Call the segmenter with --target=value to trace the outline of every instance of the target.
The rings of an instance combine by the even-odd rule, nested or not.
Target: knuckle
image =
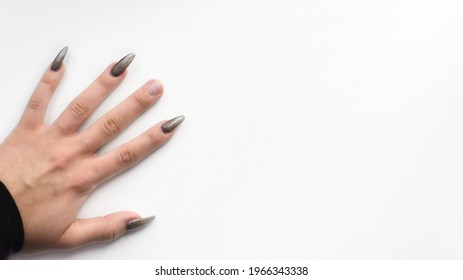
[[[56,80],[49,77],[44,77],[40,82],[40,87],[45,89],[49,91],[54,91],[57,85],[57,81]]]
[[[145,110],[150,106],[150,103],[145,99],[139,96],[135,95],[130,99],[138,106],[138,108],[144,111]]]
[[[74,132],[73,125],[66,121],[66,120],[59,118],[56,122],[55,124],[59,131],[66,135],[72,134]]]
[[[27,106],[28,108],[33,110],[37,110],[41,108],[43,103],[43,99],[35,97],[32,97],[29,101]]]
[[[127,167],[135,163],[135,156],[133,152],[127,148],[123,148],[119,153],[119,161],[120,163],[123,167]]]
[[[108,216],[104,216],[103,219],[104,226],[100,236],[101,239],[99,240],[104,242],[107,241],[111,241],[117,238],[117,232],[111,220]]]
[[[82,153],[87,153],[94,150],[95,146],[93,141],[94,140],[88,137],[85,137],[85,135],[79,135],[78,146],[78,151]]]
[[[69,233],[68,232],[80,227],[80,220],[76,219],[67,230],[67,231],[63,233],[63,234],[56,243],[58,249],[59,248],[65,250],[70,250],[75,249],[80,246],[79,245],[78,239],[74,238],[73,239]]]
[[[72,158],[69,154],[62,152],[56,154],[50,158],[49,162],[51,166],[52,170],[62,170],[66,169],[69,165],[72,159]]]
[[[76,193],[84,195],[88,194],[95,186],[90,178],[92,176],[81,176],[83,174],[79,174],[80,176],[76,176],[72,178],[72,183],[69,187],[74,190]]]
[[[112,116],[108,117],[103,120],[103,130],[109,137],[116,135],[120,130],[120,126],[119,122],[116,117]]]
[[[101,77],[96,80],[96,85],[102,89],[102,90],[107,91],[112,89],[113,85],[110,80],[105,78],[106,77]]]
[[[153,131],[149,131],[146,133],[148,140],[149,138],[150,144],[154,147],[155,147],[159,146],[160,142],[160,140],[156,133],[152,132]]]
[[[88,111],[88,109],[81,103],[77,101],[74,101],[70,104],[69,109],[73,115],[74,116],[78,118],[82,118],[86,116]]]

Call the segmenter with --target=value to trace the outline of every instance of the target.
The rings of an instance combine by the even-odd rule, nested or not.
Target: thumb
[[[154,216],[142,218],[137,214],[132,212],[124,211],[114,213],[101,217],[86,219],[76,219],[60,238],[56,244],[57,247],[63,249],[73,249],[94,243],[106,242],[111,241],[116,239],[128,231],[139,229],[149,224],[154,220]]]

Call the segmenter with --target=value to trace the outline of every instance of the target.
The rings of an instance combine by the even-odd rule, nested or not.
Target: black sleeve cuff
[[[4,184],[0,181],[0,259],[7,259],[11,253],[15,253],[19,251],[22,247],[24,242],[24,233],[22,221],[19,211],[13,198]]]

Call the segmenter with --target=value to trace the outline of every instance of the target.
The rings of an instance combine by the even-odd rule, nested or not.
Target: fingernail
[[[133,60],[135,56],[135,54],[134,53],[130,53],[124,57],[115,64],[111,70],[111,75],[115,77],[117,77],[123,73],[131,63]]]
[[[179,116],[169,120],[163,124],[161,128],[164,133],[168,133],[172,132],[175,128],[183,122],[185,118],[183,115],[181,115]]]
[[[150,216],[145,218],[135,219],[131,220],[127,223],[126,228],[129,231],[131,231],[139,229],[151,223],[155,218],[155,216]]]
[[[151,96],[156,96],[163,92],[163,88],[162,83],[159,81],[155,80],[151,82],[150,82],[148,87],[148,91]]]
[[[57,72],[61,67],[63,61],[67,53],[68,49],[68,47],[64,47],[58,54],[52,63],[50,67],[51,70],[55,72]]]

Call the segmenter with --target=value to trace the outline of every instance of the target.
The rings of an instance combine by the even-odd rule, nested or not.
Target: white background
[[[361,1],[266,1],[262,0],[200,1],[163,0],[151,1],[0,1],[0,108],[2,112],[1,135],[6,136],[16,123],[38,79],[59,50],[66,45],[71,48],[66,59],[67,73],[50,106],[47,118],[49,122],[110,63],[130,52],[138,54],[124,82],[95,113],[88,125],[150,78],[162,79],[166,90],[162,100],[101,152],[106,151],[130,139],[160,120],[183,114],[187,118],[170,142],[135,168],[102,185],[86,202],[80,213],[80,217],[92,217],[120,210],[134,210],[144,216],[157,215],[155,222],[143,230],[123,237],[113,243],[88,247],[74,252],[42,254],[33,258],[96,259],[345,259],[463,258],[463,244],[463,22],[461,1]]]

